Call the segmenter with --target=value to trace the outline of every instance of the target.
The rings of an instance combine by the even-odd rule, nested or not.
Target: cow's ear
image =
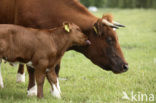
[[[112,14],[104,14],[102,18],[102,19],[106,19],[108,21],[112,23],[113,18]]]
[[[103,26],[100,19],[98,20],[97,21],[94,25],[93,28],[96,34],[96,35],[101,36],[102,35],[102,31],[103,27],[102,29]]]
[[[68,22],[63,22],[63,26],[65,31],[68,32],[72,31],[70,29],[70,23]]]

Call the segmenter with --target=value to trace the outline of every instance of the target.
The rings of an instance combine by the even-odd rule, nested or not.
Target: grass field
[[[16,83],[16,77],[17,67],[12,67],[8,65],[2,65],[2,73],[4,81],[5,87],[4,89],[0,89],[0,103],[142,103],[142,102],[135,101],[122,99],[123,93],[121,92],[125,91],[131,98],[132,92],[137,95],[137,100],[139,100],[138,96],[146,93],[149,98],[152,93],[155,97],[153,102],[147,101],[145,97],[143,103],[152,103],[156,103],[156,10],[152,10],[150,9],[146,10],[142,9],[132,9],[134,10],[126,9],[125,10],[119,9],[100,9],[99,12],[95,13],[98,17],[101,17],[103,13],[111,13],[114,15],[114,19],[127,26],[126,28],[120,29],[117,31],[118,33],[120,43],[126,59],[129,64],[129,71],[125,73],[117,75],[110,72],[105,71],[93,64],[81,54],[74,51],[67,52],[63,58],[61,68],[60,77],[68,79],[66,80],[60,80],[60,85],[62,93],[62,99],[58,100],[52,97],[50,93],[50,85],[46,80],[44,87],[44,98],[40,100],[35,97],[27,97],[26,93],[27,89],[28,74],[26,72],[26,83],[20,84]]]

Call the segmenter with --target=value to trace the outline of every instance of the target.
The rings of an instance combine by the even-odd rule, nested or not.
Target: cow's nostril
[[[123,68],[126,72],[128,70],[128,66],[129,65],[125,64],[124,63]]]

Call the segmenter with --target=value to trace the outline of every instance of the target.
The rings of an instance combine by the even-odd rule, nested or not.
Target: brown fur
[[[33,66],[35,69],[35,73],[38,90],[38,94],[37,92],[38,97],[43,97],[43,85],[45,76],[47,76],[48,80],[50,84],[56,84],[56,79],[55,66],[60,62],[61,58],[66,50],[70,47],[74,45],[87,45],[87,37],[81,32],[79,27],[74,24],[68,24],[71,32],[67,32],[64,27],[61,27],[49,30],[42,30],[26,28],[19,26],[3,24],[1,25],[0,26],[0,58],[2,58],[10,62],[14,62],[18,61],[23,63],[27,63],[31,61]],[[47,67],[49,70],[49,72],[46,72]]]
[[[38,28],[52,28],[61,25],[63,21],[68,21],[73,22],[78,25],[82,29],[84,33],[87,33],[87,35],[92,41],[96,41],[93,46],[89,48],[83,47],[77,47],[75,50],[79,51],[85,55],[87,57],[94,63],[101,67],[103,67],[100,65],[106,65],[111,66],[111,63],[105,62],[110,59],[112,59],[105,54],[103,55],[105,56],[98,55],[104,52],[101,50],[107,47],[103,44],[105,44],[107,40],[92,35],[94,34],[96,35],[92,29],[94,24],[99,23],[96,21],[102,20],[89,13],[87,9],[76,0],[26,0],[1,0],[0,3],[0,23],[12,23],[21,25],[26,26]],[[108,37],[111,33],[114,38],[116,37],[116,33],[112,31],[113,30],[105,25],[103,28],[101,25],[99,32],[106,32]],[[106,19],[111,22],[112,20],[112,16],[110,15],[105,16],[104,15],[102,19]],[[122,55],[120,59],[124,61],[125,63],[121,50],[119,50],[118,55]],[[120,49],[120,47],[118,43],[116,44],[118,48],[114,47],[116,49]],[[98,41],[99,38],[101,40],[100,45]],[[100,61],[97,59],[102,59],[103,61],[98,62]],[[8,8],[7,9],[4,7],[8,6]],[[96,49],[100,49],[97,52]],[[105,69],[109,69],[107,68],[102,68]],[[110,29],[105,29],[108,28]]]
[[[101,22],[103,20],[101,19],[106,19],[111,22],[112,21],[112,17],[111,15],[103,16],[102,18],[98,18],[89,12],[84,6],[80,4],[78,0],[0,0],[0,23],[8,23],[17,24],[29,27],[40,28],[51,28],[56,27],[62,25],[63,20],[64,21],[68,21],[73,22],[79,26],[88,37],[92,43],[92,45],[90,46],[75,46],[71,48],[70,48],[82,53],[83,54],[88,58],[95,64],[106,70],[110,70],[116,73],[121,73],[125,70],[123,70],[123,65],[127,64],[125,60],[119,44],[118,41],[116,33],[109,27]],[[112,43],[115,45],[110,45],[107,39],[111,36],[115,42]],[[98,30],[99,34],[96,34],[93,28],[94,24]],[[57,74],[57,76],[59,72],[59,68],[56,68]],[[57,67],[61,67],[59,65],[59,63]],[[28,89],[30,88],[32,87],[28,87]],[[28,75],[31,77],[33,76]],[[29,79],[32,80],[34,79]]]

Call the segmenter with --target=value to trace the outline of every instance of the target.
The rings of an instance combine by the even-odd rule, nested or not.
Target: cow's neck
[[[97,21],[97,17],[96,17],[88,11],[86,7],[85,7],[81,4],[80,4],[78,0],[60,0],[63,1],[65,5],[68,9],[69,11],[64,12],[70,16],[70,17],[69,19],[73,22],[77,24],[82,30],[86,30],[92,27],[95,22]]]
[[[88,36],[94,32],[93,27],[93,26],[97,21],[100,18],[98,18],[89,12],[86,7],[85,7],[76,0],[59,0],[55,1],[60,3],[60,5],[57,5],[56,9],[60,11],[60,12],[57,14],[54,14],[61,18],[59,21],[60,21],[60,26],[63,21],[69,21],[74,23],[80,27],[84,33],[84,34]],[[69,49],[75,50],[84,54],[85,55],[87,54],[87,50],[88,46],[74,46]],[[65,12],[61,12],[61,11],[63,11]],[[64,6],[62,7],[59,6]],[[55,6],[55,3],[54,4]]]
[[[72,22],[79,26],[86,35],[88,36],[92,33],[93,29],[93,25],[96,23],[99,18],[98,18],[89,12],[86,7],[85,7],[76,0],[51,0],[51,4],[48,5],[52,5],[47,7],[52,7],[51,10],[52,10],[51,15],[51,19],[56,20],[50,24],[54,25],[53,26],[53,27],[57,26],[61,26],[64,21],[67,21]],[[86,46],[79,47],[81,46],[79,46],[75,46],[69,49],[75,50],[84,54],[85,55],[88,53],[86,52],[88,47]],[[56,11],[54,11],[54,7],[55,9]],[[58,4],[60,5],[55,5]],[[52,16],[54,15],[55,17]],[[57,11],[57,13],[55,12]],[[54,24],[55,23],[57,24]]]
[[[98,18],[89,12],[86,7],[85,7],[81,4],[80,4],[78,0],[51,0],[51,5],[50,3],[48,7],[51,7],[51,17],[52,21],[53,21],[55,22],[51,22],[53,26],[53,27],[62,25],[62,22],[67,21],[72,22],[76,24],[83,30],[87,30],[91,28],[97,20]]]

